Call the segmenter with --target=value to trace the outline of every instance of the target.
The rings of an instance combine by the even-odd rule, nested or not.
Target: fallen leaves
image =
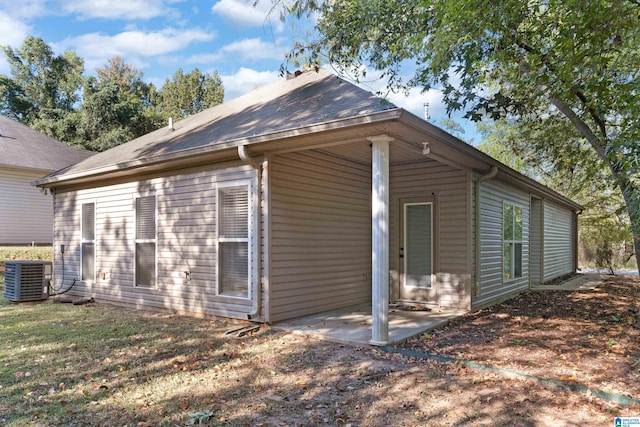
[[[407,346],[423,351],[466,359],[546,378],[578,383],[594,388],[605,388],[610,386],[625,389],[635,395],[640,395],[640,332],[629,326],[626,317],[632,290],[629,282],[638,279],[616,278],[615,282],[604,282],[595,292],[587,291],[566,292],[562,291],[528,292],[502,304],[470,314],[439,329],[410,341]],[[637,358],[637,367],[629,376],[629,367]],[[624,386],[615,385],[615,381],[621,381]],[[568,367],[573,373],[567,374]]]

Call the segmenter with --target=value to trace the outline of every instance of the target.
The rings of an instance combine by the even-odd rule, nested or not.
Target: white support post
[[[372,338],[369,344],[382,346],[388,344],[389,338],[389,319],[388,315],[389,297],[389,142],[394,140],[386,134],[367,138],[372,144]]]

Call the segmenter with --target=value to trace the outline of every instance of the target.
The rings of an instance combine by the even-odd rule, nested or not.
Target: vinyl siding
[[[53,207],[52,196],[43,194],[40,189],[30,185],[30,182],[43,176],[46,172],[0,168],[0,245],[5,244],[51,244],[53,239]]]
[[[270,252],[270,321],[276,321],[353,305],[371,301],[371,200],[370,196],[371,178],[369,167],[314,151],[301,152],[274,156],[270,162],[271,247]]]
[[[82,204],[94,202],[96,215],[96,270],[98,277],[95,283],[77,281],[73,293],[135,306],[171,309],[181,312],[218,315],[244,319],[252,306],[251,300],[216,295],[216,183],[220,181],[252,179],[255,187],[256,170],[245,165],[215,170],[185,171],[175,175],[90,189],[57,193],[55,197],[55,244],[66,244],[63,274],[61,254],[55,251],[55,286],[59,288],[64,274],[65,287],[80,275],[80,217]],[[134,287],[135,196],[155,194],[157,201],[157,283],[154,289]],[[190,272],[190,280],[186,279],[185,271]],[[254,284],[258,280],[254,271]]]
[[[443,164],[430,160],[394,166],[390,167],[390,233],[390,266],[393,290],[397,296],[400,283],[399,268],[400,260],[399,256],[401,200],[428,197],[435,199],[434,226],[435,235],[434,244],[434,270],[436,277],[438,301],[431,301],[446,307],[468,308],[470,304],[471,267],[469,258],[470,250],[469,227],[471,223],[468,218],[469,210],[467,205],[470,199],[468,179],[467,173]]]
[[[471,227],[471,257],[472,289],[472,299],[477,297],[479,294],[479,277],[477,269],[477,249],[476,244],[477,240],[477,229],[476,225],[477,221],[476,214],[476,209],[477,201],[476,196],[477,180],[471,177]]]
[[[542,241],[544,233],[542,226],[543,216],[542,209],[543,201],[539,199],[531,199],[530,230],[530,281],[531,285],[536,285],[541,283],[542,265],[541,266],[542,254]]]
[[[528,194],[515,189],[507,184],[494,180],[489,180],[481,184],[480,195],[480,207],[481,211],[480,226],[480,274],[479,278],[480,286],[478,297],[474,299],[473,308],[494,303],[508,296],[528,288],[529,280],[529,216],[530,212],[529,205],[530,200]],[[502,256],[503,240],[502,222],[504,201],[522,207],[523,223],[522,277],[508,282],[503,281],[503,260]]]
[[[573,234],[573,215],[572,211],[563,208],[546,200],[544,203],[544,282],[574,271]]]

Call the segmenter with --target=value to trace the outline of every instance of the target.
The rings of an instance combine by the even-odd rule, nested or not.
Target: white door
[[[400,299],[421,302],[436,302],[436,289],[434,275],[434,257],[433,202],[402,203],[402,222],[400,256],[401,278]]]

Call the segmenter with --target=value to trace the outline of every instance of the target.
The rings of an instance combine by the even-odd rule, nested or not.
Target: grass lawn
[[[237,325],[231,322],[128,310],[100,303],[75,306],[48,302],[14,304],[0,298],[0,426],[129,426],[136,427],[202,425],[262,426],[301,425],[364,426],[415,425],[426,426],[461,425],[478,426],[613,425],[614,416],[638,416],[640,408],[618,406],[593,397],[554,388],[546,388],[528,381],[506,379],[496,374],[472,371],[456,365],[408,359],[366,347],[354,347],[321,341],[313,337],[276,331],[266,327],[254,335],[240,338],[225,336],[224,332]]]
[[[6,247],[0,246],[0,264],[3,264],[5,260],[29,259],[38,260],[52,260],[53,254],[53,248],[44,246],[42,247]]]

